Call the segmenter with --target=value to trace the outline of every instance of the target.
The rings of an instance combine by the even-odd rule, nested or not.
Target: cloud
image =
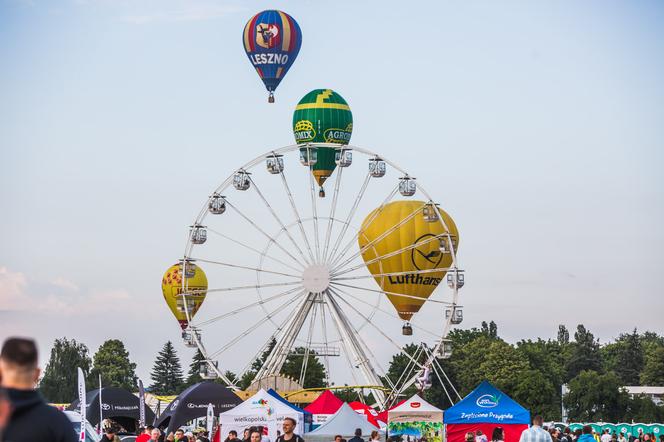
[[[26,276],[22,273],[18,272],[13,272],[6,268],[7,267],[0,266],[0,311],[15,310],[22,310],[21,306],[28,301],[25,291],[28,284]]]
[[[122,19],[125,22],[139,25],[157,23],[180,22],[209,20],[216,19],[244,10],[240,7],[231,5],[223,5],[207,3],[200,3],[188,2],[177,8],[152,11],[140,14],[125,15]]]
[[[51,281],[51,284],[57,287],[59,287],[68,290],[75,291],[79,291],[79,287],[74,283],[60,276],[55,279],[55,280]]]

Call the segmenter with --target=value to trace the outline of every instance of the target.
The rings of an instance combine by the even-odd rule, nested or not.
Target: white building
[[[650,398],[656,405],[660,405],[664,404],[664,387],[654,386],[625,386],[624,389],[629,393],[630,397],[634,397],[636,395],[644,395]]]

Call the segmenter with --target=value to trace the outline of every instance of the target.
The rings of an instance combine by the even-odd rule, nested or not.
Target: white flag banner
[[[214,415],[214,411],[213,406],[210,402],[207,408],[207,410],[206,422],[207,426],[208,436],[211,440],[212,436],[213,427]]]
[[[143,384],[141,380],[139,378],[138,382],[139,394],[139,426],[141,427],[145,427],[145,393]]]
[[[78,367],[78,389],[79,401],[81,420],[80,428],[79,441],[85,441],[86,417],[86,394],[84,373],[80,367]]]

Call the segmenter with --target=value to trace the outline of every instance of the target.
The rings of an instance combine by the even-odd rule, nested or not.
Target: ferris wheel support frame
[[[331,294],[327,289],[325,295],[332,319],[340,334],[342,343],[354,357],[368,384],[378,386],[384,385],[364,351],[365,343],[354,333],[348,318]],[[279,372],[285,361],[287,351],[293,344],[306,319],[317,296],[324,294],[308,293],[298,311],[286,325],[285,330],[271,354],[269,359],[259,371],[254,379],[260,379],[259,375]],[[435,363],[452,325],[452,315],[444,321],[442,333],[430,353],[424,365],[417,364],[421,368],[397,389],[393,389],[391,394],[386,397],[382,390],[372,389],[374,397],[380,405],[385,406],[390,400],[399,396],[405,389],[414,384],[421,373]],[[337,237],[333,248],[329,249],[329,236],[325,237],[323,253],[324,260],[336,256],[332,261],[333,271],[337,270],[353,260],[354,255],[340,263],[352,244],[353,238],[338,255],[338,248],[368,184],[370,176],[368,174],[349,214],[341,235]],[[274,157],[299,149],[303,146],[295,144],[275,149],[255,158],[236,170],[216,188],[215,194],[231,186],[236,172],[249,170],[270,156]],[[233,390],[239,389],[210,359],[202,340],[197,333],[193,333],[194,342],[203,355],[208,366]],[[344,149],[353,150],[383,161],[406,177],[411,177],[408,173],[396,164],[373,151],[352,145],[343,145]],[[282,170],[280,174],[301,231],[309,251],[313,255],[308,239],[303,230],[301,218],[293,201],[293,197]],[[274,239],[230,203],[227,204],[273,243]],[[438,218],[445,230],[448,241],[452,245],[452,239],[440,208],[434,204]],[[188,239],[185,247],[183,271],[186,270],[188,256],[192,254],[193,244]],[[329,143],[309,143],[309,148],[327,148],[338,149],[341,145]],[[458,273],[456,246],[451,246],[452,265],[449,269]],[[206,214],[208,200],[197,216],[194,224],[198,225]],[[254,186],[263,200],[283,229],[287,230],[258,189]],[[451,306],[455,308],[458,302],[458,286],[454,285]],[[187,322],[191,324],[191,316],[187,302],[183,302]],[[416,188],[432,203],[432,198],[419,183]],[[336,182],[334,197],[335,204],[340,180],[340,169]],[[397,193],[395,188],[382,204],[381,208]],[[186,278],[183,278],[183,299],[187,294]],[[320,246],[317,242],[315,256],[320,261]],[[296,246],[305,263],[309,262],[302,250]],[[317,221],[315,199],[312,199],[313,211]],[[301,262],[284,250],[297,264]],[[292,237],[287,233],[290,240],[295,243]],[[316,234],[316,241],[320,240]]]

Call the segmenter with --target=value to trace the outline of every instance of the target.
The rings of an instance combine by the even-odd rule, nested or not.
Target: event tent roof
[[[362,436],[370,436],[371,432],[377,430],[375,426],[371,424],[362,416],[353,410],[348,404],[344,403],[335,414],[319,427],[311,432],[307,433],[304,437],[306,441],[319,439],[324,440],[331,440],[336,435],[341,435],[345,438],[351,438],[354,434],[355,429],[362,429]]]
[[[280,401],[284,404],[290,407],[294,410],[301,413],[305,414],[312,414],[305,409],[302,409],[291,403],[286,399],[284,398],[277,392],[273,389],[271,388],[266,392],[270,395],[274,397]]]
[[[115,387],[106,387],[101,389],[102,415],[104,419],[109,418],[115,421],[121,425],[128,431],[135,431],[136,422],[139,418],[139,409],[140,403],[139,398],[130,392],[124,389]],[[86,418],[93,426],[98,424],[100,420],[99,389],[95,389],[87,392],[86,397]],[[154,414],[150,408],[145,405],[145,417],[147,423],[151,423],[154,419]],[[74,411],[79,410],[79,402],[77,398],[67,409]]]
[[[335,395],[329,390],[325,390],[321,395],[304,409],[304,410],[313,414],[333,414],[337,412],[344,402]]]
[[[167,427],[166,434],[187,422],[197,418],[206,416],[208,404],[212,403],[215,415],[221,413],[242,403],[242,400],[230,389],[222,385],[209,381],[205,381],[193,385],[184,390],[165,410],[159,417],[156,422],[155,426],[160,427]]]
[[[441,412],[444,411],[432,405],[420,397],[419,395],[415,394],[409,399],[403,402],[399,405],[393,408],[388,411],[388,417],[391,413],[420,411],[423,412]]]
[[[376,427],[380,427],[378,423],[377,418],[378,413],[372,408],[363,403],[358,401],[347,403],[355,412],[362,415],[366,417],[367,421]]]
[[[492,423],[507,424],[530,424],[530,415],[529,411],[505,394],[496,388],[487,381],[483,381],[479,386],[459,402],[445,411],[444,424]]]

